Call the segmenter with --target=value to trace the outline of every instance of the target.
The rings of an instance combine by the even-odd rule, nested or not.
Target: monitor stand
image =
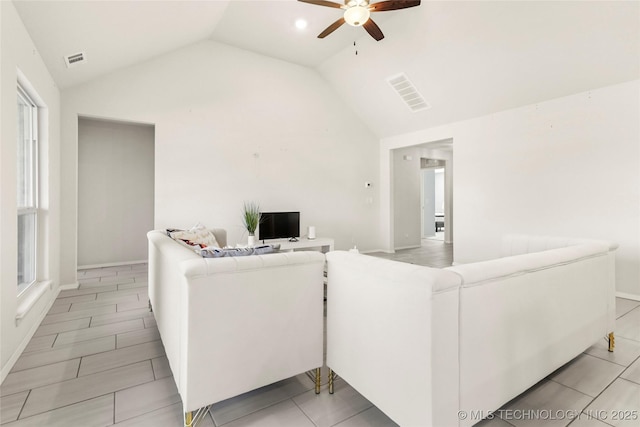
[[[298,238],[294,237],[290,237],[292,238],[289,238],[289,242],[297,242],[299,241]]]

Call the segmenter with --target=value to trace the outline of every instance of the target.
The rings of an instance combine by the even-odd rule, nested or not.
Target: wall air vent
[[[84,52],[81,52],[65,56],[64,58],[67,68],[70,68],[87,62],[86,54]]]
[[[422,95],[418,92],[412,83],[404,73],[402,73],[389,77],[386,79],[389,84],[400,97],[412,112],[416,112],[431,108],[430,104],[426,102]]]
[[[420,158],[421,162],[421,167],[422,169],[431,168],[441,168],[445,167],[445,161],[443,160],[427,158]]]

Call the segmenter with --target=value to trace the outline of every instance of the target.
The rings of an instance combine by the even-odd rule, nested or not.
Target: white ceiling
[[[113,0],[109,1],[89,0],[70,1],[48,0],[13,0],[17,10],[60,89],[70,87],[123,67],[131,65],[205,39],[210,39],[305,66],[315,67],[365,33],[363,29],[344,25],[323,41],[315,36],[341,16],[341,10],[302,3],[295,0],[182,0],[164,1],[142,0]],[[66,68],[64,56],[85,51],[88,62],[80,67]],[[376,23],[381,24],[400,12],[395,11],[375,14]],[[308,23],[306,30],[298,30],[294,22],[303,17]]]
[[[372,14],[387,38],[377,43],[362,29],[345,25],[323,40],[315,36],[341,16],[340,10],[301,3],[294,0],[240,0],[192,1],[110,0],[48,1],[14,0],[16,8],[57,84],[63,89],[202,40],[211,39],[318,70],[375,133],[382,137],[411,131],[545,100],[638,78],[640,73],[640,2],[594,1],[423,1],[421,6],[404,10]],[[404,71],[433,108],[412,114],[386,84],[385,78]],[[86,52],[88,63],[69,69],[65,67],[63,57],[80,51]],[[307,30],[297,30],[294,25],[297,18],[305,18],[309,23]]]
[[[378,44],[364,39],[358,56],[345,49],[321,64],[319,71],[377,135],[381,137],[403,134],[553,99],[640,78],[640,2],[594,1],[518,1],[424,2],[405,16],[394,18],[385,25],[386,33],[395,35]],[[412,114],[385,82],[385,78],[400,72],[405,73],[432,108]]]

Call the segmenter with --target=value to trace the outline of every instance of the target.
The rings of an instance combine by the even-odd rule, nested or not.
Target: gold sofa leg
[[[196,427],[208,413],[211,405],[204,407],[200,408],[195,411],[184,412],[184,427]]]
[[[608,335],[608,343],[609,341],[608,350],[609,352],[613,352],[615,347],[615,337],[613,332],[610,332]]]
[[[315,393],[318,394],[320,393],[321,383],[321,368],[316,368],[315,375]]]
[[[332,394],[334,393],[334,374],[332,370],[330,368],[328,371],[328,381],[329,393]]]

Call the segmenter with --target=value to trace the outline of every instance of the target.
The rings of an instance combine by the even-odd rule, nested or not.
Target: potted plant
[[[259,205],[254,202],[244,202],[243,213],[243,224],[249,234],[248,239],[248,246],[255,246],[255,232],[257,228],[260,221],[260,212]]]

